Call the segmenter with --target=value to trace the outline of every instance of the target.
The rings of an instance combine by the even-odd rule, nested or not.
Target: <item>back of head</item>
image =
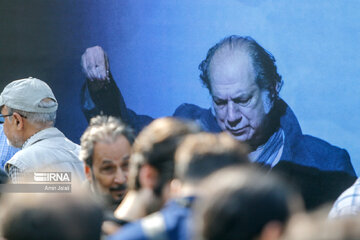
[[[183,121],[178,119],[168,117],[154,120],[151,124],[146,127],[137,137],[133,147],[133,153],[130,159],[129,187],[133,189],[140,189],[139,172],[141,166],[147,164],[156,169],[159,173],[159,183],[155,192],[159,194],[164,183],[168,182],[173,179],[174,171],[174,155],[177,147],[185,135],[199,131],[199,127],[193,123]]]
[[[355,240],[360,239],[360,220],[358,216],[353,216],[341,219],[335,219],[331,220],[327,219],[329,209],[326,207],[316,210],[315,212],[309,213],[298,214],[292,217],[281,240]]]
[[[87,197],[73,193],[59,194],[50,194],[46,193],[40,194],[23,194],[17,193],[4,196],[1,207],[1,236],[8,240],[43,240],[48,239],[57,240],[92,239],[96,240],[100,239],[102,219],[102,209],[94,203]]]
[[[249,153],[246,145],[236,140],[226,133],[215,134],[207,133],[199,133],[197,134],[191,134],[185,137],[184,141],[179,146],[176,152],[175,157],[176,167],[175,165],[176,177],[183,182],[193,183],[197,183],[214,172],[222,168],[233,165],[248,164],[249,162],[247,155]]]
[[[210,176],[206,181],[202,187],[204,194],[196,209],[197,236],[201,239],[213,240],[218,239],[230,240],[240,239],[249,240],[258,238],[262,232],[269,223],[274,222],[281,226],[285,224],[294,209],[299,209],[300,204],[297,200],[297,195],[287,188],[283,183],[262,171],[245,168],[226,168]]]

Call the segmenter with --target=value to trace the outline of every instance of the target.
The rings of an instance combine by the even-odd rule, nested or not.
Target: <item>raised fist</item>
[[[100,83],[109,82],[109,65],[108,58],[104,50],[99,46],[95,46],[93,47],[87,48],[81,58],[81,63],[82,69],[87,78],[92,82],[96,82]]]

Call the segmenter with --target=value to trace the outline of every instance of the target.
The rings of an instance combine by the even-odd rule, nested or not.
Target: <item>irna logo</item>
[[[37,182],[71,182],[71,172],[34,172],[34,181]]]

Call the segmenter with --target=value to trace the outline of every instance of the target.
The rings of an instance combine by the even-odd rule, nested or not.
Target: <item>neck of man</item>
[[[25,142],[34,135],[39,132],[43,130],[48,128],[53,127],[53,122],[44,123],[38,124],[40,123],[29,123],[29,122],[25,124],[24,129],[24,136],[23,134],[25,141],[23,142]]]

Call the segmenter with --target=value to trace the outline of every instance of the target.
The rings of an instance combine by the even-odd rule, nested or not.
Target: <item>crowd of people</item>
[[[211,95],[213,105],[206,109],[186,102],[177,108],[172,116],[157,119],[137,113],[127,107],[121,92],[111,74],[109,60],[104,50],[99,46],[89,47],[82,56],[81,63],[86,78],[81,93],[82,110],[89,123],[78,144],[71,142],[55,125],[58,103],[51,89],[44,81],[31,77],[13,81],[4,88],[0,95],[1,119],[0,132],[0,184],[0,237],[7,240],[38,239],[206,239],[284,240],[307,239],[360,239],[360,233],[357,229],[360,211],[360,184],[346,150],[339,148],[313,136],[304,135],[293,111],[279,95],[283,82],[275,63],[275,58],[252,38],[233,35],[222,40],[209,49],[205,58],[199,65],[200,79]],[[63,174],[58,180],[57,174]]]

